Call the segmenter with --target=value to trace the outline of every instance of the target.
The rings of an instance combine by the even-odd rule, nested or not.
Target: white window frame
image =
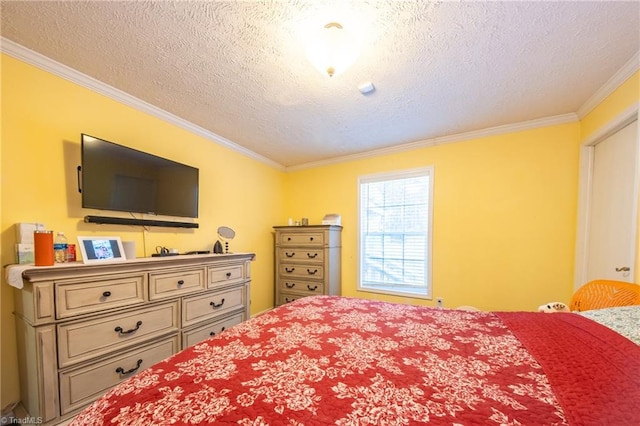
[[[434,171],[434,166],[421,167],[423,168],[366,175],[358,177],[358,216],[357,220],[358,224],[358,269],[357,290],[359,291],[394,295],[407,297],[432,299],[432,239]],[[365,255],[363,247],[362,217],[362,213],[363,206],[361,201],[363,185],[376,182],[398,180],[422,176],[427,176],[429,180],[427,194],[427,234],[425,251],[427,256],[424,260],[425,274],[425,281],[423,286],[410,288],[402,286],[377,284],[369,284],[363,283],[363,267],[365,259]]]

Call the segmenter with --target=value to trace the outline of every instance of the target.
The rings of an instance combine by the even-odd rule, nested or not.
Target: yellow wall
[[[576,238],[580,143],[587,137],[607,125],[619,114],[640,100],[640,73],[636,72],[580,122],[431,147],[288,173],[286,179],[286,211],[289,218],[309,217],[312,223],[319,223],[325,213],[341,213],[343,226],[343,255],[342,291],[344,295],[428,305],[433,305],[433,301],[387,296],[357,291],[357,179],[360,175],[435,165],[433,259],[433,297],[444,297],[445,306],[471,305],[490,310],[529,310],[549,301],[569,301],[573,288]],[[640,282],[640,268],[637,268],[636,282]]]
[[[435,166],[434,179],[433,255],[433,297],[444,297],[445,306],[473,305],[483,309],[500,310],[531,310],[544,303],[556,300],[568,301],[571,295],[574,263],[580,126],[578,122],[569,124],[437,146],[289,173],[287,177],[287,213],[296,218],[307,216],[312,223],[318,223],[326,212],[342,214],[343,234],[342,295],[433,305],[432,301],[391,297],[357,291],[357,178],[361,175],[431,165]]]
[[[137,256],[149,256],[157,245],[177,248],[181,251],[210,249],[217,238],[216,229],[222,224],[236,229],[236,237],[230,244],[231,250],[237,252],[256,252],[256,258],[252,265],[252,314],[273,307],[273,251],[272,226],[283,218],[284,173],[276,169],[62,79],[4,55],[2,59],[2,105],[1,176],[2,180],[0,232],[2,237],[0,261],[3,265],[14,263],[15,222],[44,222],[48,229],[65,232],[71,242],[79,235],[120,235],[122,239],[136,241]],[[124,226],[85,224],[82,219],[87,214],[112,214],[82,209],[76,181],[76,168],[80,163],[80,132],[86,133],[200,168],[199,229],[149,228],[148,232],[137,226]],[[12,288],[3,281],[1,291],[1,375],[2,388],[1,403],[3,407],[19,398],[15,341]]]

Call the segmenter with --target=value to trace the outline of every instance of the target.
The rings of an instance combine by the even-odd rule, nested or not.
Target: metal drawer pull
[[[184,280],[179,280],[177,283],[178,286],[182,286],[184,284]]]
[[[308,258],[309,258],[313,259],[317,257],[318,253],[314,253],[313,255],[309,253],[307,253]]]
[[[288,273],[292,273],[295,269],[296,268],[292,268],[290,269],[286,267],[285,266],[285,271]]]
[[[210,302],[210,304],[214,309],[223,306],[225,299],[223,298],[219,304],[216,304],[214,301]]]
[[[288,236],[287,241],[291,241],[291,237],[289,237]]]
[[[210,336],[212,336],[212,337],[216,335],[216,334],[213,330],[211,333],[210,331]],[[221,332],[225,331],[225,327],[221,327],[223,328],[219,331]]]
[[[314,239],[314,237],[310,237],[310,241],[313,241]]]
[[[133,368],[127,371],[123,371],[125,370],[121,367],[118,367],[115,371],[120,374],[123,375],[127,375],[134,372],[139,369],[143,361],[142,359],[139,359],[136,364],[136,367]]]
[[[143,323],[141,322],[143,321],[137,321],[136,326],[135,328],[125,331],[119,326],[113,330],[121,335],[123,335],[130,334],[138,330]]]
[[[231,272],[227,272],[226,275],[227,279],[231,277],[232,273],[231,275]]]
[[[295,252],[290,254],[291,253],[285,252],[286,257],[289,257],[290,258],[295,256]]]
[[[630,268],[625,266],[623,267],[616,267],[615,270],[617,272],[629,272],[630,270]]]
[[[213,337],[214,335],[215,337],[216,333],[215,331],[211,331],[213,332],[209,333],[209,336]],[[222,333],[226,327],[222,327],[222,329],[220,329],[220,333]]]
[[[293,299],[285,298],[285,302],[287,303],[295,301],[297,299]]]
[[[106,291],[102,293],[102,296],[106,298],[111,296],[111,292],[110,291]]]
[[[291,283],[285,282],[285,286],[290,289],[294,288],[295,287],[295,283]]]
[[[310,275],[314,275],[319,271],[316,269],[313,271],[312,271],[309,269],[307,269],[308,274]]]
[[[315,291],[318,287],[317,285],[312,288],[310,285],[307,285],[308,290],[313,291]]]

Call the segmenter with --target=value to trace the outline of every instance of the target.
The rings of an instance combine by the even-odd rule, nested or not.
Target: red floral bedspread
[[[482,424],[524,425],[581,424],[640,424],[640,347],[588,319],[572,314],[498,313],[446,310],[338,297],[318,296],[303,298],[241,324],[149,368],[117,386],[75,418],[71,425],[129,424],[134,425],[165,424],[314,425],[335,425]],[[591,370],[582,371],[585,346],[588,365],[609,366],[607,373],[591,376]],[[580,342],[556,340],[577,335]],[[603,409],[617,411],[613,417]],[[627,407],[636,405],[636,413]],[[597,398],[587,397],[595,391]]]

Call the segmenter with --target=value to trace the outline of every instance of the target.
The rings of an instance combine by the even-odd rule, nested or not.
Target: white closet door
[[[587,282],[596,279],[609,279],[629,282],[633,280],[635,251],[637,210],[633,204],[637,198],[634,193],[635,185],[636,154],[638,134],[638,124],[637,120],[596,145],[594,149],[592,180],[589,208],[587,259]]]

